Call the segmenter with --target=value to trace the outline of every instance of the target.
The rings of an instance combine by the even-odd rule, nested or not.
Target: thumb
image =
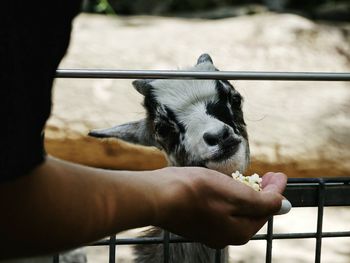
[[[247,204],[240,210],[239,214],[244,216],[261,217],[268,217],[272,215],[279,215],[288,213],[292,207],[290,202],[282,196],[282,195],[275,191],[268,191],[264,190],[260,192],[256,192],[256,194],[252,196],[248,204]]]
[[[263,193],[282,193],[285,189],[287,181],[287,177],[285,174],[281,173],[275,173],[269,172],[263,176]],[[280,215],[288,213],[291,210],[292,206],[290,202],[282,196],[281,204],[278,211],[273,214],[278,215]]]
[[[270,186],[265,187],[264,191],[262,191],[262,197],[261,199],[262,203],[261,205],[262,209],[261,213],[268,213],[265,215],[281,215],[286,214],[291,210],[292,206],[290,202],[284,197],[276,191],[277,186],[272,185],[268,185]]]

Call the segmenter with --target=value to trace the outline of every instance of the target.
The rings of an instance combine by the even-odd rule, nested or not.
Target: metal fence
[[[350,237],[350,231],[324,232],[323,229],[324,208],[335,206],[350,206],[350,174],[349,177],[329,178],[289,178],[287,186],[284,195],[292,204],[293,207],[317,207],[317,222],[315,230],[307,233],[274,233],[273,228],[273,216],[268,222],[266,234],[257,234],[251,240],[266,240],[266,254],[265,263],[272,263],[272,248],[273,240],[290,239],[314,239],[316,243],[315,254],[314,258],[316,263],[321,262],[321,256],[322,242],[323,238]],[[56,78],[82,78],[137,79],[143,78],[152,79],[214,79],[237,80],[262,80],[285,81],[350,81],[350,73],[308,72],[268,72],[234,71],[200,72],[190,71],[120,70],[82,69],[59,69],[56,73]],[[163,244],[164,263],[169,262],[169,247],[171,243],[191,242],[193,241],[178,237],[172,237],[166,231],[163,237],[117,238],[113,235],[108,239],[96,242],[89,246],[109,246],[109,263],[116,263],[116,246],[122,245],[153,244]],[[214,262],[221,263],[221,254],[219,249],[217,251]],[[53,256],[53,263],[59,263],[59,255]]]

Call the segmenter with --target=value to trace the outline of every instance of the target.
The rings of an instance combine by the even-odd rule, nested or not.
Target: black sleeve
[[[29,172],[38,165],[44,161],[45,155],[43,144],[43,130],[51,110],[51,90],[56,68],[64,55],[68,46],[71,29],[71,22],[80,9],[80,1],[76,0],[38,1],[22,1],[14,0],[9,2],[8,6],[1,11],[0,16],[0,99],[1,129],[0,138],[0,182],[12,180]]]

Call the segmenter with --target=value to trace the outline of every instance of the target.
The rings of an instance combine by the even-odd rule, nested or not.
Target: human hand
[[[281,173],[268,173],[263,176],[262,186],[264,190],[257,192],[243,184],[225,175],[209,169],[189,167],[177,168],[172,167],[159,170],[157,178],[160,187],[154,225],[158,226],[192,240],[204,243],[213,248],[221,248],[227,245],[238,245],[245,244],[267,221],[269,217],[275,214],[285,213],[289,211],[291,207],[288,201],[281,201],[285,198],[281,195],[285,188],[288,177]]]

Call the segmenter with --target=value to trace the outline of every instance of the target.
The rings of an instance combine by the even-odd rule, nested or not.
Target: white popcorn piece
[[[250,176],[246,176],[242,175],[239,171],[235,171],[237,172],[232,173],[232,177],[236,180],[237,180],[251,187],[256,191],[260,191],[262,190],[262,186],[261,185],[262,179],[258,174],[254,173],[254,174]]]

